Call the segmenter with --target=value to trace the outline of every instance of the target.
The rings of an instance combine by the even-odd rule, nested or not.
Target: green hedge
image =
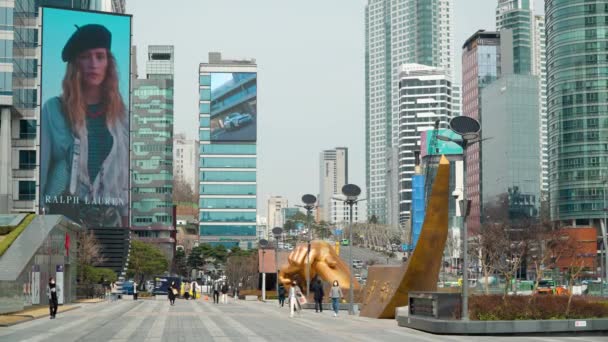
[[[10,246],[23,231],[31,222],[35,216],[34,214],[29,214],[26,218],[7,235],[0,243],[0,256],[2,256]]]
[[[85,283],[96,284],[101,282],[102,280],[108,282],[113,282],[117,280],[117,274],[111,269],[107,268],[95,267],[88,265],[82,265],[82,273],[83,279],[81,279],[81,283]]]
[[[470,319],[475,320],[540,320],[563,319],[575,319],[604,318],[608,317],[608,306],[597,299],[580,296],[573,296],[570,311],[566,316],[568,296],[550,295],[538,295],[531,298],[528,296],[508,296],[504,299],[499,295],[476,295],[469,298],[469,305]],[[459,310],[454,314],[458,316]]]

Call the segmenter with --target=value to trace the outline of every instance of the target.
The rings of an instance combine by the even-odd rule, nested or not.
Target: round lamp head
[[[359,196],[361,194],[361,190],[357,185],[353,184],[347,184],[343,186],[341,190],[344,195],[350,198]]]
[[[279,236],[283,233],[283,229],[280,227],[276,227],[272,229],[272,231],[273,235],[278,236]]]
[[[470,117],[466,116],[457,116],[450,120],[449,124],[451,130],[463,136],[469,134],[474,133],[478,133],[480,130],[480,123],[476,120]]]
[[[260,241],[259,239],[259,245],[263,248],[267,246],[269,242],[267,242],[269,241],[265,239],[261,239]]]
[[[314,195],[309,194],[305,194],[307,195],[302,196],[302,202],[307,205],[312,205],[316,203],[317,199]]]

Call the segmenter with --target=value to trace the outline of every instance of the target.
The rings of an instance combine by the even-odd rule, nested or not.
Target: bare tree
[[[83,279],[84,273],[84,266],[95,266],[100,264],[106,261],[101,252],[101,247],[98,241],[94,235],[92,231],[83,231],[78,236],[78,240],[77,253],[79,266],[80,275],[80,279]]]
[[[225,273],[227,278],[230,283],[237,284],[241,283],[241,289],[256,289],[258,285],[258,253],[252,253],[254,254],[243,256],[232,256],[228,258],[225,267]]]
[[[197,203],[198,201],[197,196],[195,192],[192,188],[190,184],[186,183],[182,178],[178,178],[174,180],[173,187],[173,201],[176,203],[184,202],[189,203]]]

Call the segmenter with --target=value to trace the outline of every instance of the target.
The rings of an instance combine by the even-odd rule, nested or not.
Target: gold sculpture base
[[[362,289],[363,305],[361,312],[361,316],[376,318],[394,318],[396,307],[408,305],[408,291],[436,291],[439,272],[448,231],[449,183],[450,164],[446,157],[442,155],[426,210],[426,214],[421,233],[416,248],[406,264],[402,266],[373,266],[368,269],[367,285]]]

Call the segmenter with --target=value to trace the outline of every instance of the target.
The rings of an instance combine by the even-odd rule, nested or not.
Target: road
[[[321,314],[306,309],[299,317],[289,318],[287,307],[279,308],[275,302],[244,302],[214,305],[207,302],[178,300],[175,306],[169,306],[167,301],[143,300],[138,301],[124,300],[123,301],[92,304],[83,304],[83,308],[61,314],[54,320],[40,319],[5,328],[0,328],[0,341],[63,341],[276,341],[421,341],[425,342],[454,341],[478,342],[491,340],[488,336],[475,337],[469,336],[439,336],[399,327],[394,320],[380,320],[349,316],[343,313],[335,319],[327,310]],[[539,341],[544,342],[571,341],[605,342],[606,337],[596,336],[561,337],[541,336],[537,337],[490,337],[493,342]]]

